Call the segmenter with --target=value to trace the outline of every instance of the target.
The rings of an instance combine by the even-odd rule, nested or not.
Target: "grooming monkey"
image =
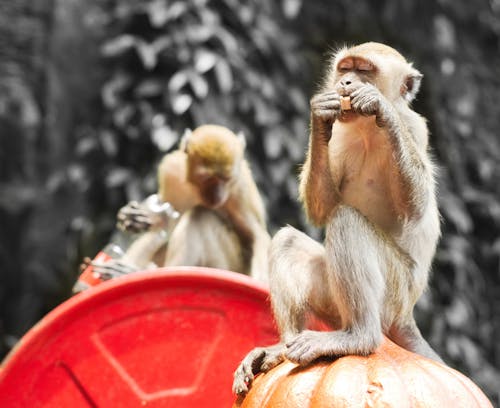
[[[165,156],[158,168],[159,196],[161,201],[168,202],[182,213],[170,236],[164,260],[160,265],[169,266],[205,266],[231,270],[249,275],[263,282],[267,282],[269,236],[267,232],[264,206],[248,164],[244,157],[245,141],[242,134],[236,135],[225,127],[213,125],[204,125],[184,135],[180,149]],[[121,229],[132,231],[156,230],[163,227],[161,219],[155,217],[137,203],[131,203],[120,210],[118,217],[118,224]],[[143,239],[139,249],[144,252],[144,242],[150,239],[151,247],[145,251],[150,254],[158,249],[152,247],[159,242],[152,237]],[[134,248],[137,260],[141,253]]]
[[[245,395],[256,373],[268,371],[286,358],[304,366],[321,356],[333,357],[351,354],[366,355],[374,351],[381,342],[383,334],[404,348],[439,361],[439,357],[422,337],[413,317],[413,307],[427,285],[429,271],[440,234],[440,223],[435,194],[434,168],[428,153],[428,132],[425,119],[411,109],[409,105],[418,91],[422,75],[395,50],[383,44],[366,43],[336,52],[321,91],[311,99],[311,129],[308,152],[300,177],[300,197],[310,222],[325,229],[325,238],[323,246],[292,227],[285,227],[276,234],[271,243],[269,276],[272,306],[281,337],[280,344],[255,349],[248,354],[235,372],[233,391]],[[312,313],[337,330],[328,332],[305,330],[306,315]],[[345,97],[350,98],[350,107],[345,104]]]
[[[187,171],[186,176],[187,182],[194,186],[201,203],[183,215],[173,232],[168,245],[165,265],[196,265],[217,267],[247,274],[263,282],[267,282],[269,236],[267,232],[264,206],[248,164],[244,157],[245,141],[242,134],[236,135],[228,129],[221,126],[207,125],[198,128],[184,137],[183,148],[186,154]]]

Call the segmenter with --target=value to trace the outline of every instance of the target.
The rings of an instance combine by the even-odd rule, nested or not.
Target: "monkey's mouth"
[[[228,192],[224,183],[220,182],[213,183],[209,183],[202,192],[201,196],[204,206],[211,209],[216,209],[224,204],[228,197]]]

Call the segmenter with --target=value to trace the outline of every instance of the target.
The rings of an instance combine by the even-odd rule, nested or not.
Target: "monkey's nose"
[[[350,80],[342,80],[341,83],[342,86],[347,86],[351,84],[353,82]]]

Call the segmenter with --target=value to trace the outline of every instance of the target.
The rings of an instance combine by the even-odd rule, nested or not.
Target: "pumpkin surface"
[[[301,367],[289,361],[285,361],[267,373],[257,376],[246,398],[239,397],[232,408],[321,408],[454,408],[492,408],[491,403],[478,387],[468,378],[454,369],[403,349],[386,338],[380,347],[369,356],[347,356],[331,361],[319,360],[306,367]]]

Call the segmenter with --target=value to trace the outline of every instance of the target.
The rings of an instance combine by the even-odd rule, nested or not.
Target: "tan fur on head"
[[[188,137],[185,149],[189,156],[201,159],[209,164],[217,163],[220,167],[232,166],[236,158],[241,158],[243,153],[243,147],[237,135],[225,127],[216,125],[204,125],[195,129]]]
[[[394,101],[400,97],[408,103],[414,99],[419,90],[421,80],[423,76],[419,71],[412,67],[412,63],[407,61],[400,53],[391,47],[381,43],[373,42],[368,42],[362,44],[350,47],[345,46],[333,53],[330,70],[327,75],[325,87],[331,87],[336,81],[339,63],[343,61],[346,57],[353,58],[357,58],[368,61],[373,65],[378,77],[376,84],[383,92],[385,96]]]

